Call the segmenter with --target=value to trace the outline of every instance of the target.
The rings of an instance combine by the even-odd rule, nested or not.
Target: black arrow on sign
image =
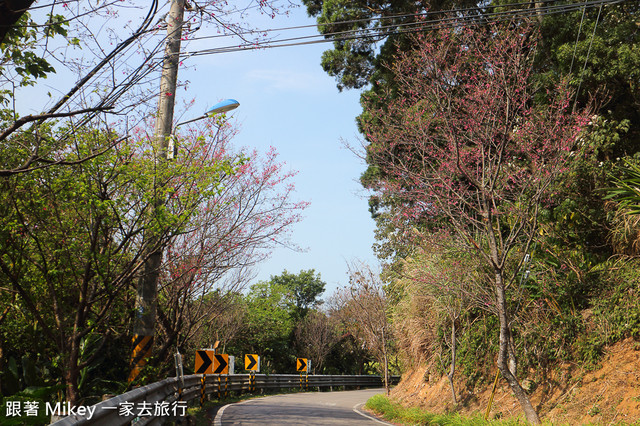
[[[305,371],[307,367],[306,359],[302,358],[297,358],[298,365],[297,366],[297,371]]]
[[[254,368],[257,364],[257,359],[252,355],[246,355],[249,361],[249,363],[246,367],[245,369],[248,370],[253,370]]]
[[[227,360],[225,358],[222,354],[218,354],[214,355],[218,363],[218,367],[214,370],[214,374],[222,374],[223,371],[227,368],[228,364]]]
[[[213,362],[211,358],[209,358],[207,351],[202,351],[198,350],[195,354],[201,358],[203,362],[198,369],[197,368],[196,374],[205,374],[212,362]]]

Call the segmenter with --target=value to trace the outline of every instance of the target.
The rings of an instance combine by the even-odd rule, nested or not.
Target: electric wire
[[[373,26],[373,27],[288,38],[251,42],[179,53],[182,58],[214,54],[280,47],[299,46],[331,42],[342,42],[361,39],[383,39],[388,36],[427,31],[466,24],[474,25],[491,22],[497,22],[517,18],[526,18],[542,12],[547,15],[571,12],[581,8],[584,16],[586,9],[600,6],[600,12],[604,5],[621,3],[626,0],[588,0],[583,2],[558,5],[552,0],[543,0],[543,7],[502,10],[495,12],[486,12],[490,10],[510,8],[517,6],[530,6],[529,2],[516,3],[509,5],[463,8],[432,12],[428,11],[419,13],[391,15],[362,19],[342,21],[332,23],[247,31],[239,34],[267,34],[273,32],[371,22],[383,23],[384,21],[438,15],[457,14],[457,16]],[[165,38],[146,53],[143,62],[123,81],[114,85],[107,95],[102,97],[96,108],[112,107],[128,91],[162,66],[162,57],[157,56]],[[142,36],[157,29],[147,29],[158,10],[158,1],[154,0],[145,20],[138,30],[103,59],[97,67],[103,66],[119,54],[124,54],[132,42]],[[194,41],[234,36],[233,33],[212,36],[194,37],[187,41]],[[50,112],[58,109],[60,105],[70,100],[72,94],[68,93]],[[90,79],[98,76],[95,68],[85,78],[84,85]],[[87,115],[83,122],[88,122],[101,112]],[[236,9],[227,13],[243,13],[247,10]],[[111,71],[117,70],[125,61],[120,61]],[[102,76],[103,81],[108,77]]]
[[[586,12],[586,8],[583,8],[583,11],[578,31],[574,45],[574,49],[572,57],[572,59],[570,67],[569,74],[572,72],[575,58],[576,57],[577,49],[578,44]]]
[[[361,23],[375,21],[380,21],[392,19],[416,17],[422,17],[430,15],[455,14],[459,14],[458,18],[450,18],[457,19],[461,16],[469,16],[466,12],[478,12],[477,17],[490,16],[485,11],[489,9],[499,9],[510,8],[516,6],[530,6],[531,2],[522,2],[505,5],[463,8],[443,10],[444,11],[427,11],[408,14],[387,15],[383,16],[326,23],[322,23],[298,26],[258,30],[250,31],[243,34],[252,34],[261,33],[265,34],[271,32],[323,27],[328,26],[339,26],[354,23]],[[374,27],[368,29],[375,30],[382,28],[393,28],[398,26],[417,25],[430,21],[418,21],[409,23],[399,23],[395,25],[389,25],[382,27]],[[227,37],[231,37],[233,34],[220,34],[215,35],[195,37],[190,40],[201,40]],[[571,7],[571,9],[575,9],[588,2],[581,3],[558,5],[554,5],[555,8],[564,7]],[[544,0],[535,4],[556,3],[556,0]],[[520,11],[526,10],[528,12],[540,10],[540,7],[533,8],[520,9]],[[366,31],[367,27],[358,29],[350,30],[344,32],[351,32]],[[314,37],[329,36],[336,33],[326,33],[317,35]],[[510,12],[493,12],[493,14],[498,14],[511,13]]]
[[[410,13],[375,16],[367,18],[346,20],[333,22],[311,24],[305,25],[276,28],[248,31],[242,34],[247,35],[260,33],[265,34],[270,32],[294,30],[313,28],[337,26],[358,23],[364,23],[368,22],[421,17],[438,14],[465,14],[468,12],[481,12],[487,9],[504,8],[518,6],[530,6],[531,2],[521,2],[498,6],[474,7],[450,9],[441,11],[426,11]],[[219,34],[191,38],[191,40],[201,40],[219,38],[232,37],[234,34]],[[536,4],[554,3],[558,0],[544,0]],[[357,31],[366,30],[364,28],[349,31]],[[320,36],[328,36],[330,33],[317,35]],[[401,24],[387,26],[393,27]]]
[[[392,25],[374,28],[343,31],[325,34],[311,35],[259,42],[231,45],[181,53],[181,56],[189,57],[203,55],[280,47],[287,47],[341,41],[346,41],[367,38],[378,38],[382,39],[391,35],[403,34],[428,31],[442,28],[453,27],[465,24],[476,25],[491,22],[498,22],[510,20],[516,18],[526,18],[541,13],[545,15],[560,14],[578,10],[582,8],[589,8],[620,3],[627,0],[589,0],[581,3],[558,5],[554,5],[533,9],[529,8],[512,11],[493,12],[482,15],[472,16],[459,16],[402,24]],[[399,28],[392,31],[386,32],[380,30]],[[443,15],[449,11],[436,12]]]
[[[599,9],[598,15],[596,19],[594,27],[588,49],[583,68],[580,74],[580,79],[578,87],[575,94],[574,105],[574,110],[577,103],[577,99],[580,91],[587,65],[590,55],[593,42],[599,22],[602,9],[602,4]]]

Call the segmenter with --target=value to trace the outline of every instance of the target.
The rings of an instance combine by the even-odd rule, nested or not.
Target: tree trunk
[[[527,421],[533,424],[540,424],[540,419],[528,396],[520,384],[517,378],[510,368],[510,364],[515,369],[515,354],[510,350],[511,342],[511,335],[509,325],[509,320],[506,305],[505,291],[502,273],[499,269],[495,271],[496,299],[500,327],[499,342],[499,350],[497,362],[498,369],[506,380],[524,412]]]
[[[79,348],[77,342],[72,341],[70,351],[68,354],[68,359],[65,370],[63,374],[66,388],[65,393],[67,402],[71,403],[72,407],[76,405],[79,399],[78,381],[79,377],[78,361],[79,351],[78,353]]]
[[[455,373],[456,351],[456,336],[455,338],[456,331],[455,322],[455,318],[452,318],[451,339],[451,361],[449,374],[447,376],[450,386],[453,402],[457,406],[457,401],[454,384],[453,378]]]
[[[388,359],[386,351],[385,350],[384,357],[384,370],[385,368],[384,374],[384,378],[386,393],[388,396],[390,393],[389,380],[389,376],[388,371],[389,373],[388,364]]]
[[[389,372],[388,363],[388,358],[386,340],[384,329],[382,331],[382,348],[383,352],[384,370],[384,383],[386,391],[386,395],[390,395],[389,380],[388,370]]]

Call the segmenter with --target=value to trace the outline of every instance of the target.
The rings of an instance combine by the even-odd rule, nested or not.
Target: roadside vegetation
[[[530,7],[530,20],[513,18],[526,9],[513,2],[493,2],[478,9],[466,1],[430,2],[428,9],[418,2],[357,1],[346,4],[327,0],[309,0],[304,2],[327,34],[350,30],[362,35],[380,31],[387,36],[382,43],[371,37],[337,41],[322,55],[322,65],[342,89],[361,89],[362,114],[358,117],[363,144],[351,148],[369,165],[360,181],[370,192],[370,210],[377,224],[375,249],[383,265],[382,273],[394,348],[406,379],[424,371],[424,379],[414,378],[397,397],[407,405],[420,403],[419,391],[446,376],[448,387],[431,398],[449,401],[438,408],[462,412],[482,389],[491,389],[498,369],[500,385],[506,384],[528,423],[540,423],[539,411],[549,412],[543,403],[531,404],[531,395],[545,395],[577,385],[572,377],[600,367],[607,349],[627,339],[640,340],[640,276],[638,272],[640,229],[639,129],[637,72],[635,65],[640,59],[637,2],[551,13],[542,2]]]
[[[497,425],[508,426],[523,425],[528,424],[523,420],[493,420],[487,421],[481,416],[473,417],[465,417],[455,413],[445,414],[433,414],[417,407],[406,407],[382,395],[377,395],[366,402],[365,408],[380,416],[386,420],[396,423],[411,425],[431,425],[454,426]]]
[[[426,410],[415,407],[406,407],[382,395],[378,395],[370,399],[364,407],[382,418],[396,424],[417,426],[422,425],[455,426],[480,426],[484,425],[507,426],[515,426],[529,424],[523,419],[485,420],[482,416],[478,415],[474,417],[468,416],[463,416],[457,413],[450,413],[438,414],[430,413]],[[570,423],[565,423],[549,422],[543,421],[542,425],[569,426],[573,425]],[[627,426],[637,423],[620,422],[612,423],[618,426]],[[590,423],[596,425],[600,423]]]

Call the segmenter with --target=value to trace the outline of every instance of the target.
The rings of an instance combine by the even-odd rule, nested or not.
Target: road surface
[[[374,395],[384,393],[384,389],[369,389],[364,390],[333,392],[311,392],[263,397],[224,406],[217,412],[214,422],[214,426],[243,425],[295,425],[314,426],[337,425],[371,425],[390,424],[374,418],[362,410],[364,403]]]

